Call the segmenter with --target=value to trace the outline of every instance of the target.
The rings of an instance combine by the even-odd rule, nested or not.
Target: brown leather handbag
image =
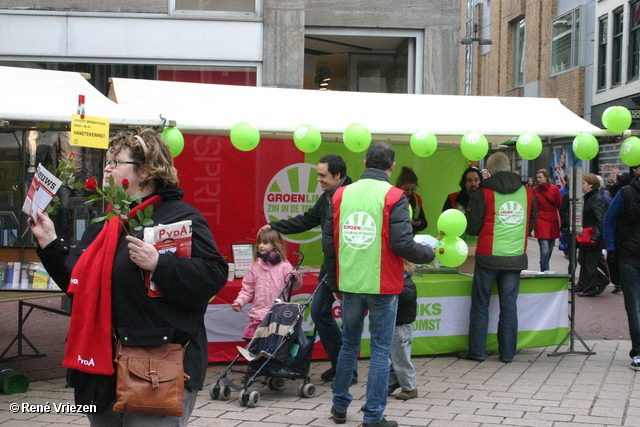
[[[123,413],[137,413],[161,415],[179,417],[183,416],[183,400],[184,382],[190,377],[184,373],[183,361],[186,347],[176,344],[151,345],[147,346],[124,346],[118,340],[115,359],[117,374],[116,401],[112,411]]]

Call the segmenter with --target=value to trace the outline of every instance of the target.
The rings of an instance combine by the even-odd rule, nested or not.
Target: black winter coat
[[[113,328],[118,336],[125,332],[142,344],[150,335],[170,329],[173,336],[173,343],[188,344],[185,355],[184,370],[191,377],[184,386],[194,391],[202,388],[208,361],[208,348],[204,319],[209,300],[227,283],[228,265],[218,251],[210,229],[202,214],[192,206],[182,201],[184,191],[176,188],[156,191],[164,198],[164,202],[154,210],[152,217],[155,224],[169,224],[185,220],[192,220],[192,258],[181,258],[171,254],[160,254],[153,279],[163,292],[163,297],[149,297],[139,268],[130,259],[124,229],[118,243],[113,264],[112,289],[112,316]],[[42,249],[38,248],[37,253],[46,269],[62,290],[67,291],[71,273],[81,254],[98,235],[104,226],[104,221],[90,225],[75,248],[70,248],[62,241],[58,239]],[[102,408],[114,389],[110,390],[112,379],[107,376],[86,374],[70,369],[70,378],[76,394],[76,404],[97,404]],[[94,396],[95,387],[97,392],[101,396]],[[138,238],[142,238],[142,232],[139,232]]]
[[[584,194],[583,221],[583,228],[592,227],[594,230],[591,240],[598,243],[592,246],[587,246],[580,244],[580,248],[586,250],[596,250],[600,251],[604,248],[603,223],[604,217],[607,211],[608,206],[604,198],[600,193],[598,189],[593,189]]]
[[[327,213],[332,196],[338,188],[348,185],[353,183],[352,179],[346,175],[345,179],[330,192],[326,192],[321,196],[313,207],[303,214],[284,220],[269,223],[271,228],[285,235],[301,233],[312,229],[319,226],[322,229],[326,220]],[[324,263],[321,267],[319,278],[323,278],[325,274],[325,268]]]
[[[417,314],[417,293],[416,286],[410,276],[404,278],[404,286],[403,290],[398,297],[398,304],[396,322],[396,326],[413,323],[415,321]]]

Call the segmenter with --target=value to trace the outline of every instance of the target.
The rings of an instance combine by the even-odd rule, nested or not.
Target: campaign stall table
[[[457,273],[452,269],[441,268],[420,272],[413,278],[417,288],[418,300],[417,318],[413,325],[414,340],[411,354],[418,355],[443,354],[466,350],[470,317],[472,276]],[[522,275],[518,300],[518,348],[534,348],[560,344],[568,332],[568,275]],[[238,353],[236,346],[244,347],[246,343],[240,338],[249,321],[248,313],[250,305],[245,306],[242,312],[234,312],[230,305],[236,297],[241,287],[241,278],[229,282],[209,304],[205,318],[208,340],[209,362],[220,362],[231,361]],[[499,308],[497,289],[494,284],[491,300],[487,351],[497,350],[497,328]],[[303,287],[292,295],[292,301],[305,301],[313,292],[318,281],[317,274],[308,273],[303,276]],[[361,353],[363,357],[369,356],[369,342],[370,334],[367,320],[365,320]],[[309,308],[305,313],[303,328],[306,332],[314,328]],[[327,358],[318,340],[314,348],[314,359]],[[333,308],[334,317],[340,324],[341,318],[340,305],[336,302]]]

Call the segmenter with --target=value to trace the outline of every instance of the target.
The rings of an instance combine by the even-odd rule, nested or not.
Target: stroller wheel
[[[243,390],[239,393],[239,397],[238,399],[240,406],[245,407],[248,405],[249,399],[249,392],[245,391],[247,390]]]
[[[273,377],[268,379],[267,386],[268,384],[269,389],[276,391],[281,391],[285,389],[286,380],[283,378],[279,377],[273,378]]]
[[[229,400],[231,392],[231,391],[230,387],[225,384],[224,384],[220,387],[219,398],[220,400],[225,401]],[[212,392],[213,394],[213,389]]]
[[[216,384],[212,386],[210,390],[210,397],[214,400],[215,400],[219,399],[220,395],[220,386]]]
[[[299,395],[302,397],[309,398],[314,397],[316,393],[316,389],[315,385],[309,383],[307,384],[302,383],[299,387]]]
[[[248,405],[249,407],[254,408],[258,406],[260,401],[260,393],[257,391],[253,391],[249,394]]]

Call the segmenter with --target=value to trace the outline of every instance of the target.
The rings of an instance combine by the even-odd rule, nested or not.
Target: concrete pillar
[[[304,30],[305,0],[264,0],[264,35],[263,58],[263,86],[268,87],[293,88],[303,89],[304,61]]]

